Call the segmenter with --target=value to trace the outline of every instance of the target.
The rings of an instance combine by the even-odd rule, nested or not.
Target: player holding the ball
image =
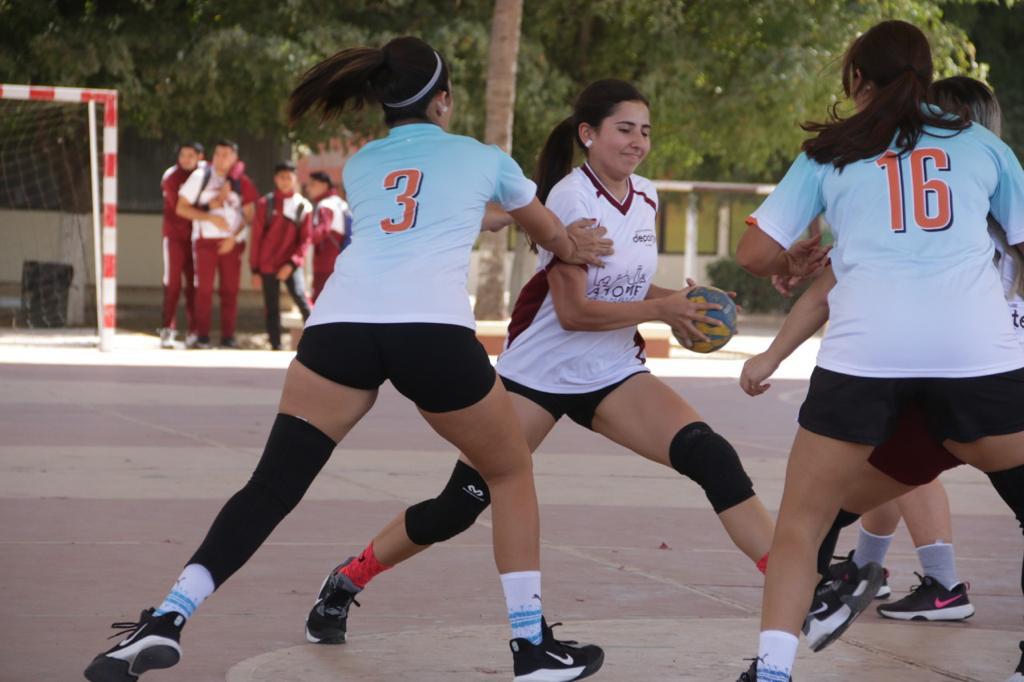
[[[700,484],[734,544],[762,569],[773,532],[773,521],[755,492],[736,452],[676,391],[646,370],[638,323],[659,319],[703,342],[711,342],[693,324],[719,325],[706,314],[719,306],[687,299],[686,293],[652,286],[657,262],[655,223],[657,195],[650,181],[633,173],[651,149],[648,101],[632,84],[617,80],[600,80],[588,86],[577,98],[573,114],[557,125],[548,138],[537,166],[538,195],[563,222],[588,216],[607,229],[617,248],[601,267],[581,267],[564,263],[547,250],[539,249],[539,269],[520,294],[513,311],[506,348],[496,365],[532,451],[536,449],[563,415],[646,458],[672,468]],[[366,549],[387,567],[467,530],[489,503],[488,485],[462,456],[447,485],[437,497],[412,506],[387,525]],[[372,577],[358,557],[339,566],[307,621],[307,636],[313,641],[343,641],[349,605]],[[583,165],[572,168],[576,147],[586,156]]]

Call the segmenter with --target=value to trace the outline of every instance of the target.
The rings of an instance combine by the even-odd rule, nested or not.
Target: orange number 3
[[[380,228],[387,233],[398,233],[415,227],[418,215],[418,202],[416,198],[420,190],[422,178],[422,172],[417,169],[403,169],[390,172],[384,179],[383,186],[384,190],[395,190],[399,188],[403,179],[405,180],[404,189],[396,198],[396,202],[404,209],[401,219],[397,222],[389,217],[380,221]]]
[[[914,150],[910,156],[912,196],[915,223],[922,229],[928,231],[940,231],[949,228],[953,221],[953,208],[951,191],[947,183],[937,178],[928,178],[926,163],[930,160],[936,171],[948,171],[951,167],[949,156],[945,150],[938,148],[924,148]],[[876,163],[881,168],[886,171],[889,191],[891,228],[895,232],[901,233],[906,231],[904,200],[904,178],[899,156],[891,152],[886,152]],[[929,213],[929,198],[934,199],[933,212]]]

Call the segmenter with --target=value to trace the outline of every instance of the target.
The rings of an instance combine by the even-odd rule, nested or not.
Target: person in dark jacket
[[[304,320],[311,314],[310,304],[305,292],[303,261],[311,240],[312,206],[298,191],[298,180],[294,163],[286,160],[276,165],[274,178],[275,190],[258,200],[252,229],[250,259],[254,287],[260,286],[263,290],[267,332],[273,350],[281,350],[280,293],[279,282],[284,282],[291,297],[299,309]]]

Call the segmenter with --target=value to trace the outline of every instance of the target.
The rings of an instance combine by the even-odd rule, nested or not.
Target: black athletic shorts
[[[588,393],[566,394],[559,394],[540,391],[523,385],[501,376],[501,379],[508,392],[520,395],[532,401],[550,413],[557,422],[564,414],[581,426],[592,430],[592,421],[597,408],[604,398],[621,385],[638,374],[648,372],[643,370],[623,379],[600,389]]]
[[[813,371],[807,396],[799,412],[799,425],[812,432],[845,441],[879,446],[895,432],[902,412],[910,405],[918,404],[925,412],[928,430],[940,443],[947,439],[965,443],[987,436],[1002,435],[1024,431],[1024,368],[993,375],[962,378],[879,378],[851,376],[817,367]]]
[[[472,406],[482,399],[493,389],[496,375],[485,350],[471,329],[459,325],[431,323],[369,323],[339,322],[311,326],[304,329],[297,352],[297,360],[312,371],[338,384],[365,390],[376,389],[388,379],[399,392],[427,412],[448,412]]]

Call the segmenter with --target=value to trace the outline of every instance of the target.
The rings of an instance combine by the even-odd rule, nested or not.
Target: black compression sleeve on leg
[[[860,518],[860,514],[855,514],[841,509],[828,533],[819,548],[817,563],[817,569],[819,574],[823,576],[827,575],[830,564],[835,553],[836,547],[841,530],[850,525]]]
[[[456,464],[450,479],[441,493],[435,498],[423,501],[408,508],[405,514],[405,526],[408,537],[415,544],[425,546],[448,540],[470,528],[478,517],[490,504],[489,489],[481,474],[460,460]]]
[[[243,565],[262,544],[278,524],[299,502],[332,453],[336,443],[307,421],[290,415],[278,414],[270,433],[261,459],[248,483],[226,503],[214,521],[203,542],[188,563],[198,563],[208,568],[217,588]]]
[[[735,450],[728,441],[714,431],[705,422],[692,422],[679,431],[672,440],[670,447],[670,462],[675,470],[693,480],[703,488],[716,513],[720,513],[747,500],[755,495],[752,483],[745,471]]]
[[[1007,470],[988,474],[989,479],[999,495],[1012,510],[1023,532],[1024,530],[1024,465]],[[1024,595],[1024,562],[1022,562],[1021,583],[1021,590]]]

